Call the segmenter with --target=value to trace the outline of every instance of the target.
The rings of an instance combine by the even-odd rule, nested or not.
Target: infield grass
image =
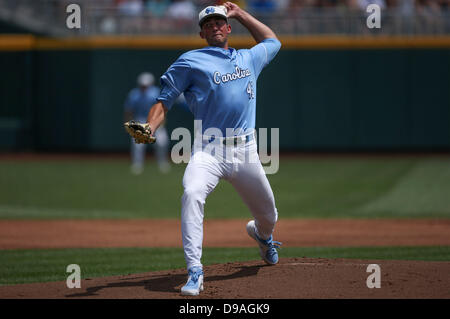
[[[182,248],[90,248],[88,249],[58,249],[36,250],[0,250],[0,285],[9,285],[25,283],[56,281],[64,281],[69,274],[65,271],[69,264],[78,264],[81,269],[81,279],[107,276],[124,275],[162,270],[184,268],[185,264]],[[384,260],[382,259],[440,261],[450,261],[450,247],[342,247],[336,248],[331,247],[297,248],[293,247],[283,248],[280,252],[280,257],[338,258]],[[204,248],[202,261],[204,265],[253,260],[260,260],[257,248]]]
[[[279,214],[284,218],[337,218],[341,217],[364,218],[391,217],[396,218],[428,218],[433,217],[450,218],[450,157],[446,156],[391,156],[356,156],[306,156],[302,157],[281,157],[279,173],[268,176],[273,189]],[[165,175],[159,172],[153,159],[147,160],[145,172],[139,176],[130,175],[128,159],[103,159],[20,161],[0,160],[0,218],[6,219],[113,218],[179,218],[182,192],[182,180],[185,164],[174,165],[171,172]],[[221,181],[216,189],[208,198],[205,208],[205,218],[245,218],[251,215],[231,185],[225,181]]]

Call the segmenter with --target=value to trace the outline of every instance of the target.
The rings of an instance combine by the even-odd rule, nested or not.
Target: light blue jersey
[[[217,128],[221,130],[223,136],[227,136],[227,128],[237,131],[241,130],[248,131],[255,128],[256,112],[256,82],[261,70],[276,56],[282,44],[276,39],[267,39],[249,49],[236,50],[231,47],[227,50],[217,47],[207,47],[187,52],[180,56],[161,77],[161,92],[157,100],[162,102],[169,110],[178,96],[183,92],[187,103],[196,120],[201,120],[203,132],[209,128]]]
[[[160,90],[158,87],[152,86],[143,91],[139,88],[132,89],[128,95],[124,105],[125,110],[133,113],[133,119],[139,122],[146,122],[149,111],[152,105],[154,105],[158,96],[159,96]]]

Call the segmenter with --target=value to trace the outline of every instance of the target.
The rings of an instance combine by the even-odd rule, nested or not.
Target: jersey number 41
[[[254,92],[253,85],[252,81],[250,81],[247,86],[246,93],[247,91],[248,97],[249,99],[253,99],[254,97]]]

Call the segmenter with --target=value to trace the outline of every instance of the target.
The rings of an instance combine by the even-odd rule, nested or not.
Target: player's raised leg
[[[255,220],[251,221],[247,224],[247,233],[259,244],[261,256],[266,263],[275,265],[278,261],[278,254],[276,249],[281,243],[274,241],[272,235],[278,218],[278,214],[272,189],[262,166],[256,152],[256,143],[247,144],[247,150],[251,149],[252,160],[247,160],[237,164],[236,169],[233,175],[229,180],[250,210]]]

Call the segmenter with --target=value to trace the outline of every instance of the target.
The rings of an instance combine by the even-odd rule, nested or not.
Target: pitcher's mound
[[[450,298],[450,279],[449,275],[450,262],[399,261],[381,260],[331,259],[303,258],[281,258],[279,264],[270,267],[261,261],[254,261],[213,265],[204,267],[205,277],[204,290],[198,297],[186,297],[179,294],[180,289],[187,279],[185,269],[153,272],[123,276],[81,279],[81,288],[68,289],[65,282],[39,283],[0,287],[0,298],[119,298],[123,299],[144,298],[154,299],[191,298],[222,298],[226,299],[269,298],[283,299],[318,298]],[[380,288],[368,288],[368,284],[375,282],[376,273],[368,272],[369,264],[378,264],[380,272]]]

